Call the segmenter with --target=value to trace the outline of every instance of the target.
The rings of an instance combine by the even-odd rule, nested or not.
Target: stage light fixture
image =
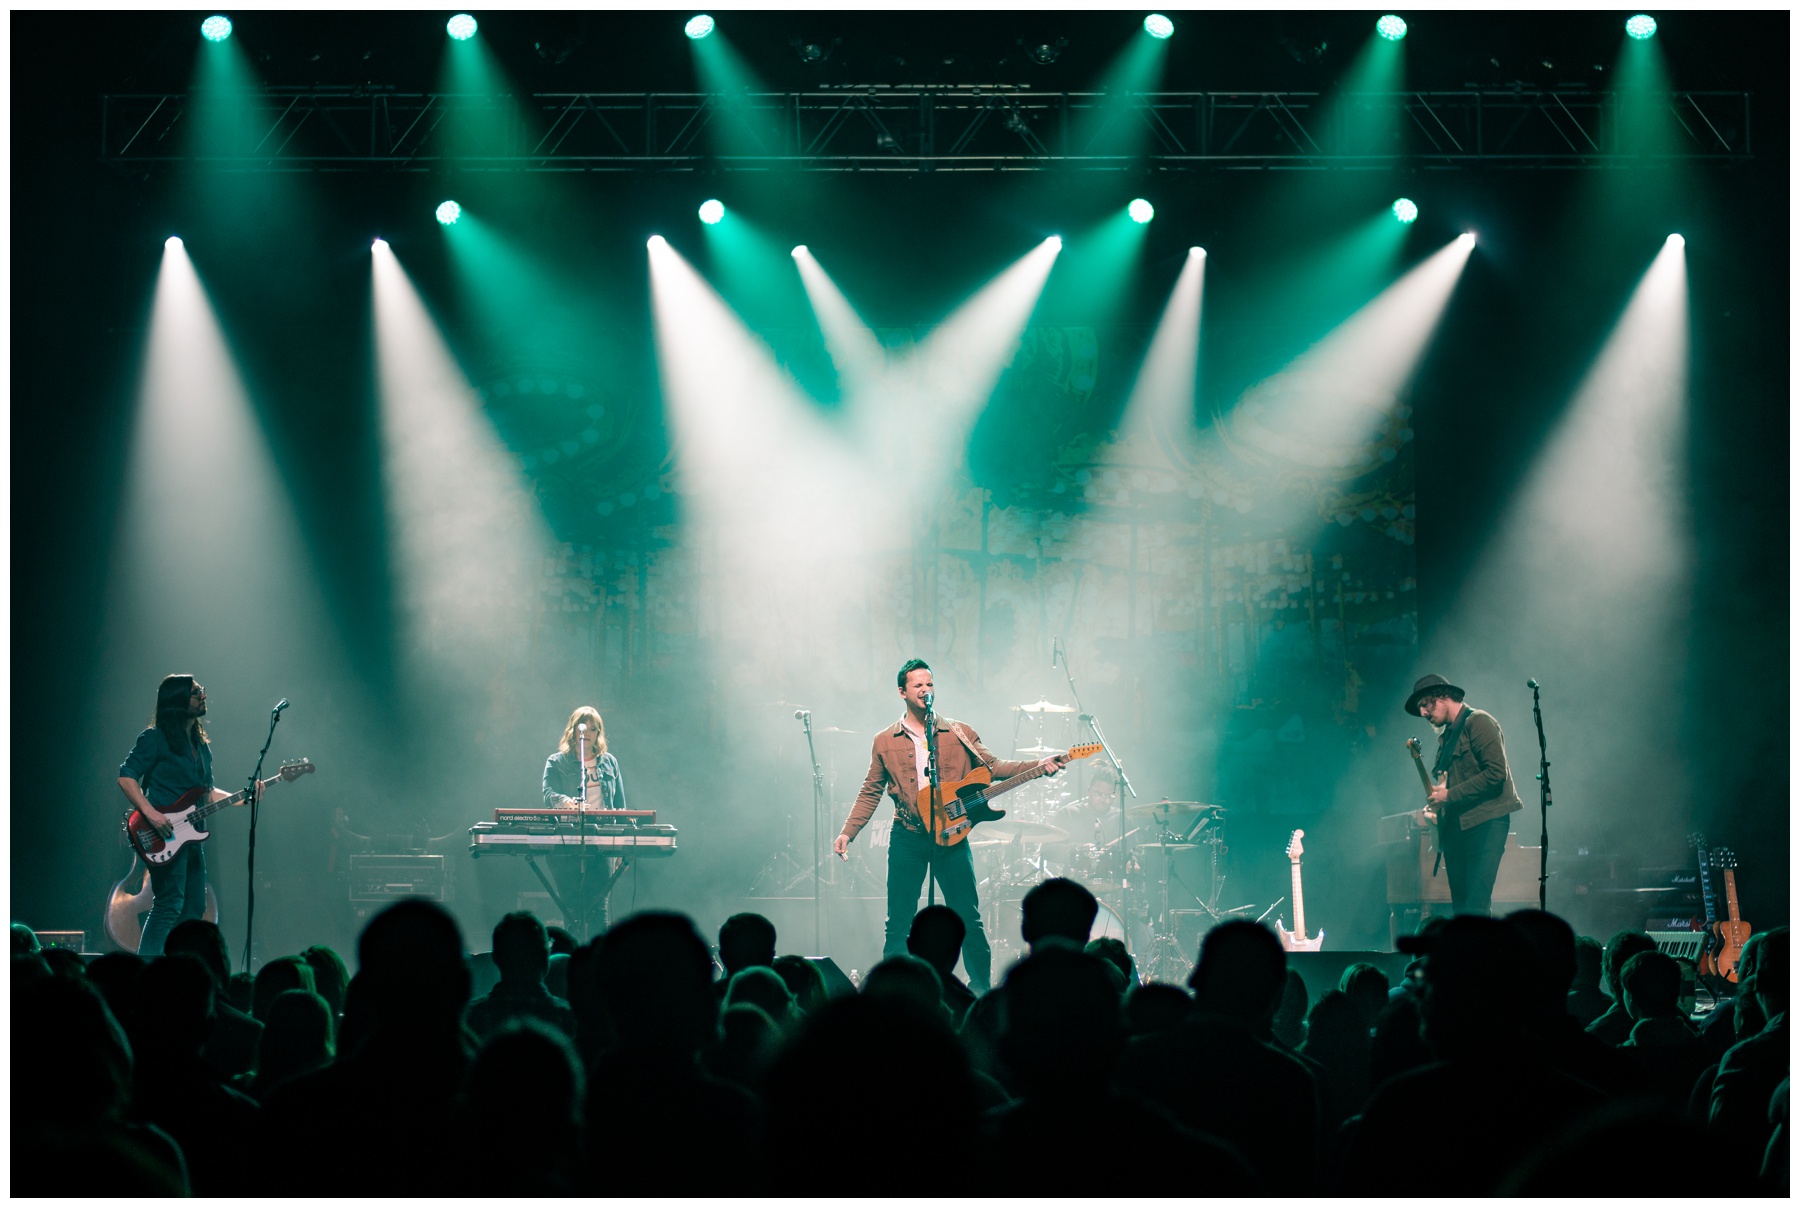
[[[709,15],[701,14],[692,18],[685,24],[684,29],[686,36],[693,40],[700,40],[710,35],[715,27],[714,19]]]
[[[1411,200],[1403,197],[1394,202],[1391,209],[1396,219],[1403,224],[1409,225],[1417,219],[1419,212],[1418,206]]]
[[[1199,256],[1203,257],[1207,255],[1206,250],[1202,247],[1198,246],[1194,246],[1189,249],[1189,256]]]
[[[377,252],[387,249],[389,245],[386,240],[380,237],[376,237],[373,241],[371,247],[372,252]]]
[[[183,246],[183,242],[179,236],[172,235],[165,240],[165,248],[179,248]]]
[[[232,23],[229,18],[223,15],[213,15],[205,19],[201,24],[201,33],[206,40],[216,43],[224,41],[230,37],[233,29]]]
[[[446,25],[446,31],[451,38],[458,41],[465,41],[474,36],[478,28],[478,23],[472,15],[467,13],[458,13],[450,18]]]
[[[462,211],[460,206],[455,200],[446,200],[436,207],[435,216],[439,223],[446,226],[456,223],[460,218]]]
[[[1052,248],[1060,250],[1063,245],[1063,241],[1060,235],[1051,235],[1046,241]]]
[[[1155,213],[1153,205],[1145,199],[1139,198],[1130,202],[1127,208],[1128,215],[1136,223],[1141,225],[1149,223],[1153,218]]]
[[[660,246],[666,245],[666,240],[659,234],[654,234],[647,240],[647,246],[653,249]]]
[[[1667,238],[1665,243],[1677,248],[1683,248],[1685,245],[1685,237],[1678,233],[1671,233]]]
[[[1625,29],[1629,37],[1638,40],[1645,40],[1653,36],[1657,30],[1657,23],[1653,17],[1647,14],[1637,14],[1629,17],[1625,24]]]
[[[796,258],[808,254],[808,250],[805,245],[797,245],[791,250],[791,255]]]
[[[701,221],[708,225],[715,225],[723,219],[725,212],[724,204],[716,199],[709,199],[702,203],[698,210],[698,215]]]
[[[1376,24],[1376,31],[1381,38],[1390,41],[1398,41],[1404,39],[1407,33],[1407,24],[1403,18],[1393,14],[1387,14],[1379,18]]]
[[[1143,28],[1151,37],[1161,40],[1169,38],[1174,30],[1174,24],[1170,18],[1160,13],[1153,13],[1146,17],[1143,24]]]

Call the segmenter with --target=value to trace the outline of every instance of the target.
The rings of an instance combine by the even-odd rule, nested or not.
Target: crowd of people
[[[1059,878],[1026,896],[1018,929],[1030,952],[980,997],[954,975],[964,923],[942,905],[919,911],[902,954],[876,964],[857,987],[829,982],[815,959],[780,954],[774,926],[758,915],[733,915],[710,945],[684,914],[635,913],[587,945],[523,912],[505,916],[492,931],[491,954],[470,957],[455,919],[431,901],[404,900],[373,918],[359,937],[356,974],[321,946],[233,976],[223,933],[202,919],[176,925],[157,959],[40,949],[30,929],[13,924],[13,1193],[19,1195],[1207,1195],[1786,1194],[1788,928],[1758,934],[1744,950],[1737,992],[1697,1023],[1682,1005],[1682,970],[1643,933],[1622,931],[1602,946],[1546,912],[1434,919],[1401,946],[1415,957],[1398,985],[1373,964],[1352,964],[1336,987],[1311,997],[1272,931],[1249,921],[1222,922],[1205,936],[1187,986],[1142,982],[1117,941],[1087,942],[1097,904],[1082,886]]]

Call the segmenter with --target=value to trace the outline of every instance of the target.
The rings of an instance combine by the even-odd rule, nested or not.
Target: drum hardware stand
[[[1122,788],[1134,798],[1137,794],[1121,762],[1107,741],[1095,716],[1083,707],[1063,642],[1059,637],[1053,640],[1053,666],[1060,660],[1071,694],[1075,702],[1079,721],[1088,727],[1113,769]],[[1122,919],[1128,919],[1130,867],[1129,851],[1125,841],[1127,836],[1124,797],[1119,797],[1120,819],[1119,824],[1121,845],[1120,914]],[[1125,940],[1129,943],[1129,927],[1127,923]]]
[[[814,953],[822,953],[821,892],[821,822],[824,794],[824,776],[817,757],[809,710],[799,709],[794,714],[802,723],[807,742],[812,771],[813,789],[813,864],[811,869],[814,924]]]

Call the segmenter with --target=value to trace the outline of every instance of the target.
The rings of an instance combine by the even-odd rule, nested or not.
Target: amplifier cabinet
[[[1431,828],[1414,828],[1402,838],[1384,843],[1387,869],[1387,900],[1390,904],[1448,902],[1450,898],[1448,877],[1437,861],[1438,851]],[[1537,902],[1541,847],[1520,847],[1516,833],[1508,833],[1493,894],[1493,902]]]
[[[444,899],[445,877],[445,858],[441,855],[398,854],[394,855],[369,854],[349,856],[349,897],[352,902],[383,902],[409,897],[421,897],[440,901]]]

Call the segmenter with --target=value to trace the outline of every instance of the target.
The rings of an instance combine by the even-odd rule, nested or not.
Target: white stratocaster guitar
[[[1304,831],[1296,829],[1292,835],[1285,851],[1291,863],[1292,894],[1296,926],[1292,933],[1283,928],[1278,918],[1275,927],[1284,949],[1291,952],[1302,951],[1308,952],[1321,950],[1325,934],[1321,928],[1316,937],[1307,939],[1300,861],[1303,850],[1302,842]]]

